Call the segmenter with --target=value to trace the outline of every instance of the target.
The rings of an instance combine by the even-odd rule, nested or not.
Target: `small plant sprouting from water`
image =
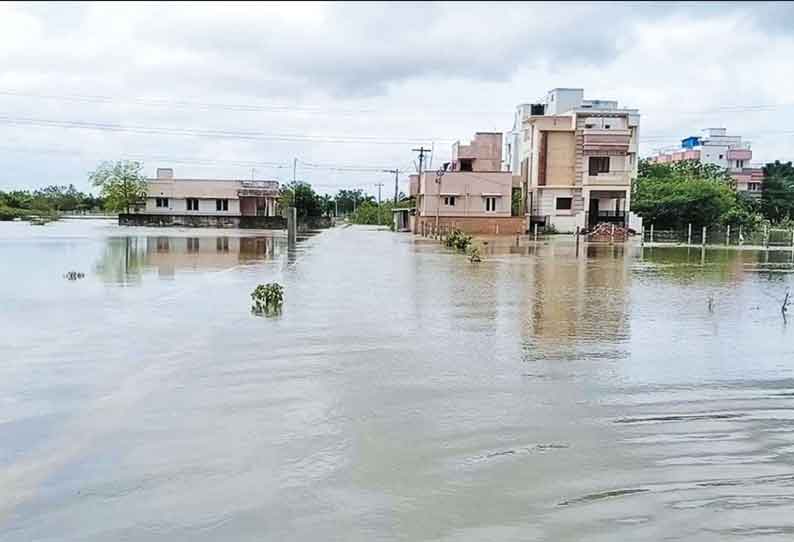
[[[257,315],[268,315],[280,313],[283,303],[283,287],[275,282],[258,285],[251,294],[252,302],[252,312]]]
[[[479,248],[476,246],[471,246],[470,250],[469,251],[469,259],[471,263],[478,263],[482,261]]]

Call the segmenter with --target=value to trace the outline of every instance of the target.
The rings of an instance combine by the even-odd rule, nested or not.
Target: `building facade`
[[[763,171],[761,167],[751,165],[752,151],[750,143],[742,141],[742,136],[728,136],[726,128],[708,128],[703,130],[704,136],[691,136],[682,140],[680,147],[664,150],[649,158],[652,162],[661,163],[668,163],[686,160],[693,160],[708,164],[712,164],[727,170],[735,182],[737,191],[745,193],[751,196],[760,197],[763,184]]]
[[[156,178],[147,179],[147,196],[143,208],[138,210],[139,214],[180,216],[235,217],[254,216],[267,217],[276,216],[279,191],[278,181],[262,180],[235,180],[175,178],[171,168],[158,168]]]
[[[437,230],[459,229],[468,233],[487,234],[506,234],[525,233],[527,220],[522,216],[514,216],[512,211],[513,175],[508,171],[503,171],[502,162],[503,133],[493,132],[478,132],[469,144],[454,143],[452,147],[452,159],[441,171],[426,171],[416,178],[416,215],[413,226],[414,233],[424,233]],[[410,184],[412,193],[414,184],[413,179]]]
[[[630,211],[631,185],[637,174],[640,116],[638,110],[620,108],[615,100],[585,100],[583,89],[557,88],[548,92],[543,103],[518,105],[513,129],[508,136],[505,159],[515,173],[522,192],[522,200],[529,222],[553,227],[560,232],[571,232],[592,227],[601,222],[609,222],[628,226],[636,230],[641,229],[641,219]]]

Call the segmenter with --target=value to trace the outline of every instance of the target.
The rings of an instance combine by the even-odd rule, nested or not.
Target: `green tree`
[[[737,223],[748,219],[740,205],[732,186],[733,182],[728,173],[724,170],[711,164],[703,164],[693,161],[687,161],[670,164],[654,164],[643,160],[639,167],[639,175],[633,186],[632,210],[643,217],[647,224],[654,224],[658,227],[683,227],[690,223],[697,226],[706,226],[721,222]]]
[[[791,162],[783,163],[779,161],[767,164],[763,167],[764,177],[761,202],[761,209],[766,218],[773,222],[778,222],[794,217],[794,167]]]
[[[304,219],[308,217],[318,217],[323,215],[323,206],[321,197],[316,194],[310,184],[300,181],[295,181],[281,187],[279,198],[279,206],[283,209],[291,207],[295,207],[297,211],[297,215],[299,219]]]
[[[375,198],[369,195],[365,195],[361,189],[349,190],[342,189],[338,191],[336,198],[335,198],[338,204],[339,214],[346,214],[351,213],[366,201],[375,205]]]
[[[147,187],[146,179],[142,172],[143,168],[141,162],[123,160],[115,162],[102,162],[95,171],[90,174],[89,179],[94,186],[98,187],[105,202],[105,207],[112,211],[124,211],[129,213],[130,207],[137,204],[146,197]]]

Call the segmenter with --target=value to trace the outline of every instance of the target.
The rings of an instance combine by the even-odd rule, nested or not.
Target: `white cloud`
[[[86,173],[101,159],[143,155],[150,171],[167,163],[150,157],[196,158],[216,164],[174,164],[183,175],[249,176],[250,169],[231,162],[246,161],[291,163],[293,156],[309,162],[396,166],[412,164],[411,144],[382,144],[395,139],[427,144],[436,139],[439,161],[448,155],[448,138],[469,138],[475,130],[509,130],[515,103],[532,101],[554,86],[582,86],[589,97],[615,98],[643,112],[644,151],[712,124],[724,125],[732,132],[751,136],[758,159],[789,158],[791,135],[782,134],[794,118],[794,100],[791,23],[794,11],[789,5],[654,3],[630,4],[377,4],[373,3],[91,4],[0,4],[0,91],[57,96],[61,99],[0,95],[0,115],[8,116],[257,133],[379,138],[367,144],[226,139],[3,125],[4,143],[0,145],[0,188],[72,182],[86,188]],[[303,170],[298,174],[325,190],[350,184],[368,188],[389,176]],[[768,111],[712,111],[742,104],[777,104]],[[291,170],[260,168],[257,175],[288,179]],[[110,96],[107,100],[62,99],[74,96]],[[242,111],[210,104],[254,105]],[[171,103],[172,107],[151,105],[152,98]],[[20,149],[49,149],[48,153],[24,152]],[[287,111],[269,111],[271,105],[288,107]]]

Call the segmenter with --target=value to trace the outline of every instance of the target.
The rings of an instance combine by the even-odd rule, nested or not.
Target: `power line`
[[[125,125],[113,123],[77,120],[66,120],[39,118],[15,117],[0,113],[0,123],[22,126],[51,127],[70,129],[79,129],[152,135],[167,135],[255,140],[326,143],[410,145],[418,141],[440,138],[391,139],[372,136],[315,136],[299,134],[267,134],[259,132],[240,132],[223,129],[193,129],[170,127],[152,127],[140,125]],[[443,141],[454,141],[450,138]]]
[[[0,90],[0,96],[41,99],[72,102],[117,104],[118,103],[128,103],[150,107],[169,107],[190,108],[206,110],[216,109],[225,111],[242,112],[282,113],[331,114],[354,115],[369,114],[403,116],[410,114],[426,116],[431,115],[443,116],[456,114],[481,115],[505,114],[505,111],[418,110],[414,108],[410,109],[398,109],[386,107],[374,108],[344,109],[337,109],[325,107],[306,107],[284,104],[234,104],[146,98],[92,95],[66,95],[33,93],[14,90]]]

